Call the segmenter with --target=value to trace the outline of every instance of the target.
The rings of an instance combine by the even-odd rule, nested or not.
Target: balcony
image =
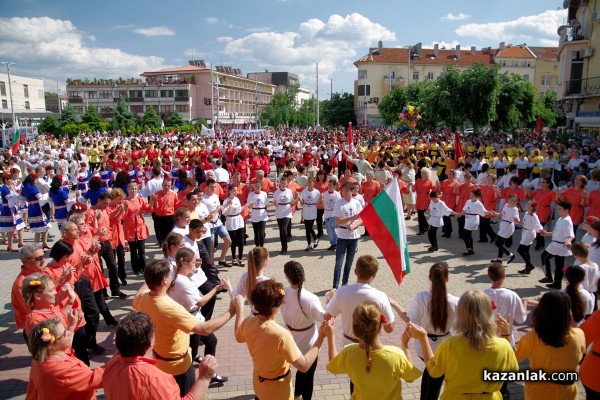
[[[566,82],[565,93],[565,97],[592,97],[600,95],[600,76],[585,79],[571,80]]]
[[[79,104],[83,103],[83,99],[79,97],[71,97],[69,98],[68,99],[69,103]]]
[[[571,44],[580,43],[589,39],[585,33],[583,27],[580,25],[565,25],[558,29],[561,30],[562,28],[562,32],[560,35],[559,44],[558,48],[561,49],[563,45],[570,43]]]
[[[175,99],[175,101],[180,102],[187,102],[189,101],[189,97],[187,96],[176,96]]]
[[[385,85],[390,86],[388,85],[397,86],[404,85],[405,83],[405,79],[401,77],[399,78],[388,78],[388,76],[386,74],[383,79],[384,86]]]

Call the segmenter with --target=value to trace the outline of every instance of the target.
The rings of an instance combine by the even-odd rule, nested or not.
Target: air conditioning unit
[[[579,54],[581,58],[588,58],[593,56],[594,52],[593,48],[589,47],[579,51]]]
[[[600,21],[600,10],[599,10],[592,13],[592,22],[595,22]]]

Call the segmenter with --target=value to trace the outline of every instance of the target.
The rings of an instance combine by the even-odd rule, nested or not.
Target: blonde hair
[[[111,195],[111,199],[114,199],[118,197],[122,199],[124,199],[126,198],[125,193],[122,189],[118,188],[113,188],[110,193]]]
[[[42,363],[48,358],[50,349],[53,345],[57,337],[57,328],[61,323],[58,317],[56,317],[41,322],[33,328],[28,337],[28,347],[34,360]],[[48,334],[49,336],[50,340],[48,340]],[[65,326],[64,329],[68,329]]]
[[[24,299],[25,303],[29,308],[33,308],[34,295],[42,293],[45,289],[48,283],[52,281],[49,276],[41,273],[35,273],[28,276],[23,280],[21,288],[21,292]]]
[[[365,344],[366,354],[367,360],[366,371],[370,372],[372,363],[371,354],[371,348],[375,339],[379,336],[381,327],[381,311],[379,306],[373,301],[364,301],[355,308],[352,318],[352,330],[355,337]]]
[[[482,353],[488,342],[496,335],[497,327],[493,315],[492,303],[489,297],[479,290],[469,290],[464,293],[459,300],[456,312],[456,320],[454,326],[457,336],[461,335],[467,338],[471,348]]]

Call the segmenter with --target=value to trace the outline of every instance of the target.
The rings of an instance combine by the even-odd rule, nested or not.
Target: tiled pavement
[[[368,237],[361,238],[357,256],[364,254],[375,254],[381,262],[380,271],[373,285],[386,292],[407,309],[415,293],[429,288],[428,269],[434,262],[445,261],[450,265],[451,274],[448,284],[448,292],[458,296],[469,288],[487,288],[486,264],[496,255],[496,248],[491,244],[476,243],[475,256],[467,258],[460,256],[464,248],[462,241],[456,238],[456,231],[452,239],[440,239],[440,251],[432,254],[427,252],[428,245],[426,236],[416,236],[416,221],[410,221],[408,225],[411,272],[399,288],[380,252]],[[0,255],[0,302],[3,306],[0,318],[0,399],[24,398],[31,359],[24,344],[21,332],[15,330],[10,300],[10,289],[20,267],[17,255],[2,251]],[[325,292],[332,287],[334,252],[325,250],[328,246],[327,236],[323,237],[318,249],[309,253],[305,252],[304,230],[297,214],[293,226],[294,239],[286,256],[280,256],[276,222],[272,216],[267,226],[267,247],[271,252],[271,259],[265,275],[284,283],[283,264],[290,259],[298,259],[306,269],[307,281],[306,287],[324,299]],[[233,320],[216,333],[219,340],[217,355],[220,374],[230,377],[224,386],[210,389],[208,399],[253,399],[252,382],[252,365],[245,344],[237,344],[233,336]],[[321,350],[315,378],[314,399],[349,399],[349,380],[344,376],[333,376],[324,369],[327,357],[326,344]],[[537,269],[529,276],[520,275],[515,272],[523,266],[518,258],[509,266],[506,285],[523,297],[537,297],[545,289],[536,281],[542,277],[541,270]],[[100,344],[107,348],[107,356],[93,356],[93,367],[104,363],[115,350],[113,330],[101,321],[98,334]],[[131,300],[111,299],[109,306],[117,318],[131,311]],[[412,383],[403,382],[403,398],[408,399],[419,399],[420,380]],[[398,345],[404,326],[399,319],[392,334],[382,334],[383,343]],[[227,276],[236,286],[244,267],[222,268],[222,275]],[[122,290],[132,296],[141,283],[140,277],[132,276],[128,278],[129,285]],[[150,259],[162,257],[152,237],[148,239],[147,253]],[[523,399],[523,390],[521,384],[510,384],[511,399]],[[221,295],[221,300],[217,302],[216,313],[223,312],[228,305],[228,296]],[[533,260],[539,260],[539,252],[533,252]],[[252,238],[245,248],[246,252],[251,249]],[[413,356],[418,366],[423,367],[419,359]],[[27,241],[32,240],[32,235],[26,234]],[[341,343],[340,332],[337,343]],[[152,222],[148,217],[147,221],[150,226]],[[515,239],[514,251],[518,243]]]

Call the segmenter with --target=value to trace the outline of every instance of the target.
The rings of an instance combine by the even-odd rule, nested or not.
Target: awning
[[[574,122],[578,124],[581,127],[600,127],[600,117],[576,117],[575,119],[574,117]]]

